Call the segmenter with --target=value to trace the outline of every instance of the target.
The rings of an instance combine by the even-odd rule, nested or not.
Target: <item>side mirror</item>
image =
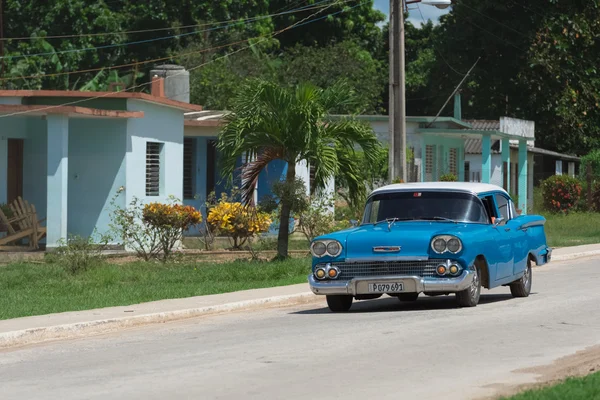
[[[502,223],[503,221],[504,223],[504,218],[502,217],[497,217],[496,219],[495,217],[494,223],[494,227],[496,227]]]
[[[352,227],[357,227],[358,225],[358,221],[356,220],[350,220],[350,223]]]

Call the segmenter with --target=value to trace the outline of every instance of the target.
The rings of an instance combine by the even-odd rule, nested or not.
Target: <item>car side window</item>
[[[509,200],[504,196],[500,194],[496,194],[495,196],[496,202],[500,215],[504,220],[504,222],[508,222],[510,219],[511,215],[509,209]]]
[[[487,219],[489,223],[493,223],[493,220],[496,216],[495,207],[493,199],[493,196],[486,196],[481,198],[483,204],[485,208],[487,216]]]
[[[514,218],[518,216],[514,202],[512,200],[510,201],[509,202],[509,206],[512,218]]]

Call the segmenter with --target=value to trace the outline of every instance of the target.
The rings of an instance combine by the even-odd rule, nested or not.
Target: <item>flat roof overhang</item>
[[[129,111],[109,110],[75,106],[54,106],[32,105],[0,105],[0,116],[10,116],[21,117],[36,116],[59,115],[66,115],[75,118],[108,118],[119,119],[140,118],[144,117],[144,111]]]

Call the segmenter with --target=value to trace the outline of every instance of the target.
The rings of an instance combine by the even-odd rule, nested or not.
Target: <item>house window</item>
[[[427,145],[426,148],[426,173],[430,175],[433,171],[433,163],[434,151],[435,147],[432,145]]]
[[[184,141],[183,168],[183,193],[184,199],[193,199],[195,194],[194,189],[195,174],[194,161],[195,146],[196,140],[193,138],[185,138]]]
[[[464,164],[464,182],[469,182],[471,181],[470,176],[470,163],[469,161],[465,161]]]
[[[451,148],[449,152],[449,170],[451,174],[458,177],[458,152],[457,148]]]
[[[163,144],[154,142],[146,142],[146,196],[159,196],[160,192],[161,159],[161,155]]]

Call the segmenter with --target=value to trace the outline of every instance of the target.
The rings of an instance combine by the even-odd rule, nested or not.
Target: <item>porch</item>
[[[13,104],[2,104],[0,108],[0,115],[4,115],[0,134],[0,203],[10,203],[19,196],[36,206],[39,219],[46,219],[47,234],[44,247],[49,248],[56,247],[60,240],[70,234],[90,236],[96,227],[100,233],[109,229],[108,210],[111,198],[118,188],[125,185],[125,159],[127,148],[127,120],[143,117],[143,112],[106,110],[83,107],[64,106],[52,108],[40,106]],[[27,114],[17,114],[25,110]]]
[[[470,181],[468,175],[465,150],[469,142],[480,143],[480,152],[481,167],[478,181],[485,183],[491,183],[502,187],[516,197],[518,207],[525,215],[528,209],[532,164],[528,152],[528,144],[534,140],[534,122],[507,118],[501,118],[497,127],[485,129],[458,129],[430,128],[423,123],[416,131],[420,136],[421,158],[420,181],[438,181],[444,174],[452,174],[460,181]],[[492,153],[492,145],[495,141],[499,143],[501,158],[499,165],[493,164]],[[511,144],[517,146],[516,154],[511,153]],[[495,174],[499,179],[491,179]]]

